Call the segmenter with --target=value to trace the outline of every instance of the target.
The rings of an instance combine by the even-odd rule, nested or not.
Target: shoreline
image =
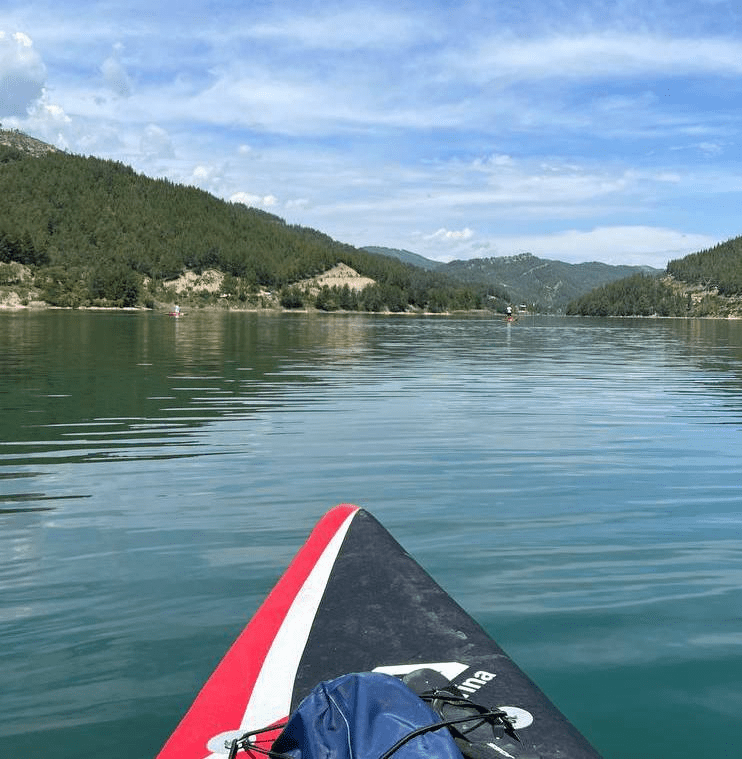
[[[178,318],[196,315],[200,313],[256,313],[268,315],[298,314],[307,315],[350,315],[348,314],[395,316],[401,317],[471,315],[489,316],[502,319],[504,315],[498,312],[481,309],[446,311],[442,312],[422,311],[373,311],[325,310],[313,308],[289,309],[278,306],[261,307],[257,306],[236,307],[217,305],[202,305],[186,310],[182,310],[179,317],[172,316],[172,307],[166,306],[154,308],[143,306],[55,306],[42,301],[33,301],[24,305],[20,299],[4,298],[0,297],[0,313],[10,313],[54,311],[149,313]],[[525,313],[522,317],[541,316],[555,316],[580,319],[634,319],[657,320],[697,320],[737,321],[742,319],[742,314],[673,316],[651,315],[621,315],[589,316],[542,313]]]

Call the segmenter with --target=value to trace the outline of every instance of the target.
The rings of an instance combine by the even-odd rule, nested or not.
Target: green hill
[[[661,276],[636,276],[606,285],[569,303],[567,313],[579,315],[623,316],[638,315],[742,317],[742,237],[737,237],[714,247],[670,262]]]
[[[660,270],[642,266],[615,266],[599,262],[572,264],[554,260],[542,259],[527,253],[512,256],[457,260],[447,263],[436,262],[409,251],[370,246],[363,249],[377,254],[391,256],[420,267],[439,272],[465,283],[489,284],[501,299],[511,303],[527,305],[529,309],[546,312],[563,311],[571,300],[603,284],[621,279],[638,273],[659,274]]]
[[[671,261],[667,267],[667,273],[675,279],[685,283],[689,286],[696,286],[708,291],[715,291],[718,295],[730,297],[742,296],[742,237],[737,237],[706,250],[691,254],[681,259]]]
[[[654,272],[647,267],[615,266],[599,262],[572,264],[540,258],[527,253],[513,256],[476,259],[451,262],[438,270],[465,282],[484,282],[507,290],[512,302],[527,304],[537,310],[553,312],[563,311],[571,300],[603,284],[642,272]]]
[[[193,296],[191,305],[246,307],[273,306],[380,311],[433,311],[502,307],[502,302],[492,298],[491,288],[478,284],[464,285],[448,277],[343,244],[318,231],[289,224],[278,217],[244,205],[228,203],[198,189],[140,175],[121,163],[63,153],[19,133],[0,131],[0,261],[6,268],[0,275],[0,285],[19,278],[17,266],[25,266],[23,280],[27,298],[62,306],[158,306],[173,300],[165,285],[184,273],[216,269],[225,275],[218,292],[203,290]],[[304,281],[334,267],[342,262],[375,283],[359,291],[344,287],[324,287],[318,292],[302,285]]]

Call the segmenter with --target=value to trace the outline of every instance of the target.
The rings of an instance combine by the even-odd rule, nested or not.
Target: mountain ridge
[[[639,273],[658,276],[663,271],[646,266],[612,265],[597,261],[572,264],[557,260],[541,258],[527,252],[506,256],[456,260],[446,263],[435,262],[408,251],[369,246],[363,249],[371,251],[384,251],[384,255],[395,255],[404,261],[410,261],[410,255],[428,262],[435,271],[446,274],[466,283],[481,282],[506,290],[512,303],[527,305],[531,310],[563,311],[572,300],[600,286]]]

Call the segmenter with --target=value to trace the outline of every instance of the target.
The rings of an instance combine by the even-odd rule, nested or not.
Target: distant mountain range
[[[507,291],[512,302],[519,305],[523,304],[537,311],[562,312],[570,301],[600,286],[638,274],[659,275],[663,271],[645,266],[614,266],[599,262],[571,264],[555,260],[543,259],[527,253],[504,257],[495,257],[465,260],[457,260],[447,263],[436,262],[409,251],[369,246],[366,251],[397,258],[406,263],[445,274],[466,283],[485,283]]]
[[[382,255],[398,259],[404,263],[412,265],[429,271],[438,270],[442,267],[445,267],[445,263],[434,261],[418,254],[406,250],[375,246],[367,246],[362,249],[378,255]]]

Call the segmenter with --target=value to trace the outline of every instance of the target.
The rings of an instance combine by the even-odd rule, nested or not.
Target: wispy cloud
[[[474,234],[472,230],[467,227],[461,230],[449,230],[445,228],[440,228],[430,235],[426,236],[426,239],[431,240],[450,240],[457,241],[470,239]]]
[[[644,264],[664,269],[667,261],[713,245],[716,241],[713,237],[701,234],[686,233],[660,227],[640,226],[618,226],[614,227],[600,227],[584,230],[571,229],[549,234],[527,234],[516,236],[492,236],[486,241],[491,255],[508,255],[514,252],[528,252],[541,257],[569,262],[578,262],[588,260],[599,260],[612,264],[639,265]]]
[[[115,94],[122,97],[128,97],[131,93],[132,84],[128,73],[124,65],[121,60],[121,53],[124,45],[116,44],[110,56],[105,59],[101,66],[101,72],[106,83]]]
[[[421,38],[431,37],[431,28],[424,14],[413,15],[392,9],[369,5],[351,6],[326,4],[305,13],[293,6],[285,6],[282,15],[253,24],[240,32],[247,38],[270,41],[285,45],[298,46],[312,50],[324,50],[339,51],[346,54],[350,51],[367,49],[384,50],[397,50],[402,47],[419,45]]]
[[[634,78],[650,76],[682,77],[692,74],[706,74],[736,76],[742,73],[742,42],[725,38],[670,37],[654,34],[625,34],[608,31],[581,35],[564,35],[516,40],[493,37],[444,57],[454,70],[477,82],[494,81],[562,80],[608,78]]]
[[[232,195],[229,200],[234,203],[240,203],[249,206],[270,208],[276,206],[279,201],[275,196],[271,195],[261,196],[244,192],[239,192]]]
[[[0,30],[0,116],[13,116],[23,118],[34,103],[41,98],[46,77],[46,68],[30,37],[24,33],[17,31],[9,33]]]

